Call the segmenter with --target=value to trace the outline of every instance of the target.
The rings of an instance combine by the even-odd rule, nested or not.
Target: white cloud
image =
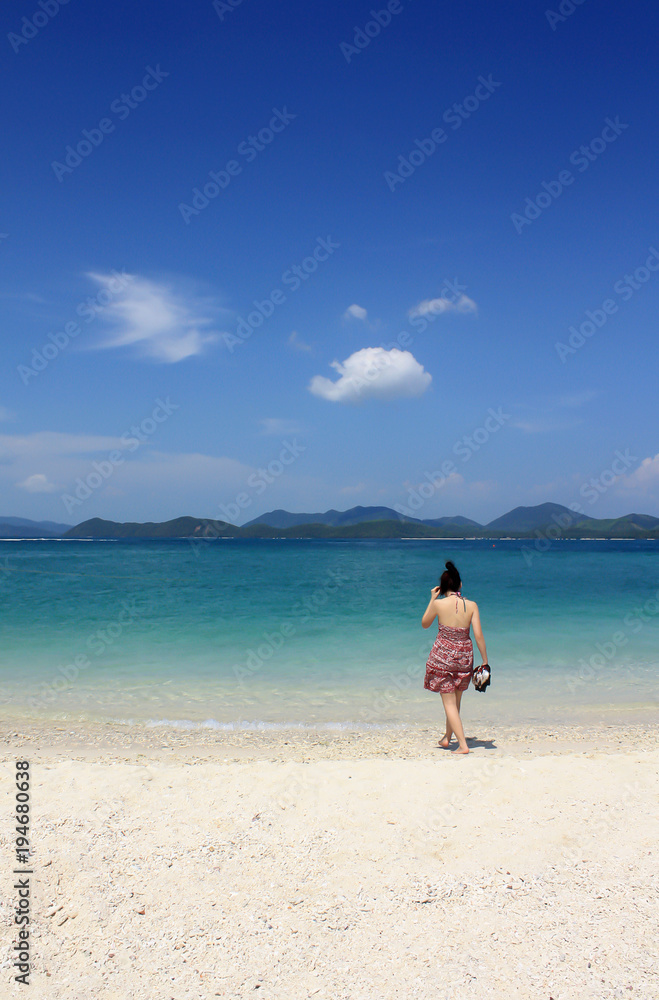
[[[356,318],[364,322],[367,318],[367,310],[357,304],[353,304],[348,307],[343,315],[344,319]]]
[[[396,348],[389,350],[378,347],[362,349],[352,354],[344,362],[334,361],[330,365],[340,374],[337,381],[318,375],[313,377],[308,388],[313,394],[332,402],[357,403],[367,399],[391,400],[399,398],[420,396],[429,388],[432,378],[408,351],[401,351]]]
[[[49,493],[56,490],[57,486],[49,481],[45,474],[34,474],[29,476],[23,481],[16,484],[19,488],[25,489],[29,493]]]
[[[659,453],[653,457],[647,457],[628,475],[622,477],[619,481],[619,485],[627,489],[633,489],[645,491],[659,485]]]
[[[300,339],[297,331],[292,331],[288,339],[288,344],[292,347],[298,350],[305,351],[310,351],[311,347]]]
[[[295,421],[282,418],[264,418],[259,421],[261,428],[261,433],[268,435],[291,435],[301,433],[301,426]]]
[[[0,439],[0,489],[6,514],[76,523],[97,516],[119,521],[158,521],[184,515],[226,518],[220,505],[234,506],[237,496],[248,494],[249,502],[240,515],[229,519],[241,523],[267,510],[281,507],[295,510],[301,496],[308,496],[311,510],[321,509],[329,487],[323,480],[299,473],[297,463],[286,466],[285,474],[268,478],[267,491],[261,492],[253,486],[255,476],[262,477],[259,467],[277,458],[282,448],[275,438],[261,438],[264,447],[251,465],[230,457],[219,455],[158,451],[151,442],[145,442],[135,451],[128,451],[121,440],[110,437],[43,432],[13,439],[8,436]],[[122,448],[124,461],[82,502],[72,505],[71,498],[79,499],[77,488],[92,473],[98,482],[98,465],[102,462],[106,471],[109,454]],[[52,492],[29,492],[26,483],[32,476],[45,477],[46,483],[57,484]]]
[[[408,314],[411,319],[420,316],[427,317],[428,315],[435,316],[450,312],[457,312],[463,314],[473,314],[477,313],[477,306],[475,302],[462,293],[457,300],[453,301],[443,297],[427,300],[423,300],[410,310]]]
[[[29,435],[0,435],[0,459],[3,463],[9,460],[32,460],[44,457],[88,454],[125,447],[120,437],[50,432],[37,432]]]
[[[102,348],[135,347],[142,356],[166,363],[175,363],[201,353],[207,345],[218,339],[218,333],[209,328],[214,325],[217,305],[207,299],[201,300],[192,295],[138,276],[134,276],[124,291],[105,306],[100,314],[102,320],[109,323],[112,329],[107,339],[97,346]],[[91,272],[88,276],[103,288],[112,291],[116,280],[112,275]]]

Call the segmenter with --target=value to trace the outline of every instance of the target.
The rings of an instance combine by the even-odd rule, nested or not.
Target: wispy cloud
[[[232,458],[194,453],[166,453],[155,451],[147,441],[135,452],[127,450],[125,437],[74,434],[47,431],[24,435],[0,435],[0,490],[9,502],[15,489],[15,501],[26,493],[37,494],[70,491],[79,477],[86,478],[95,467],[93,461],[98,458],[107,465],[108,454],[121,450],[124,458],[112,478],[110,492],[124,491],[126,497],[143,494],[151,497],[185,497],[185,503],[195,504],[197,493],[205,493],[209,508],[219,489],[234,494],[256,469]]]
[[[426,317],[429,315],[437,316],[445,313],[454,312],[465,314],[477,314],[477,306],[475,302],[466,295],[461,294],[457,299],[453,300],[441,297],[422,301],[408,311],[409,318],[414,318],[420,316]]]
[[[301,433],[302,429],[299,423],[293,420],[281,418],[264,418],[259,421],[261,428],[261,433],[267,435],[291,435]]]
[[[289,346],[297,350],[310,352],[312,347],[300,339],[298,333],[294,329],[289,336],[288,341]]]
[[[343,319],[349,319],[354,318],[365,322],[368,314],[366,309],[356,304],[351,304],[346,310],[343,315]]]
[[[558,406],[569,408],[578,408],[590,402],[597,397],[598,393],[594,390],[587,389],[560,397],[557,401]]]
[[[571,429],[583,423],[583,420],[562,421],[551,418],[541,418],[535,419],[521,420],[513,421],[510,426],[518,429],[528,434],[540,434]]]
[[[356,484],[351,486],[345,486],[340,488],[339,493],[342,495],[350,495],[361,494],[366,490],[367,486],[366,482],[361,481]]]
[[[539,394],[535,397],[532,404],[526,403],[513,404],[520,415],[509,425],[527,434],[544,434],[569,430],[580,426],[584,421],[577,411],[597,397],[599,393],[589,388],[562,395]]]
[[[443,481],[440,488],[442,497],[448,489],[461,488],[465,486],[465,479],[459,472],[451,472]],[[409,480],[405,480],[402,485],[405,489],[418,491],[427,487],[427,480],[420,482],[413,482]],[[418,515],[422,517],[427,515]]]
[[[168,284],[160,283],[135,275],[122,295],[110,301],[103,311],[101,321],[109,325],[110,329],[107,338],[95,346],[106,349],[125,347],[134,347],[140,356],[164,363],[175,363],[202,353],[205,347],[218,339],[218,333],[214,328],[219,308],[213,300],[199,297]],[[87,275],[100,287],[111,290],[112,275],[91,272]]]
[[[308,388],[311,393],[329,401],[352,404],[371,399],[387,401],[405,397],[416,397],[421,395],[429,388],[432,378],[410,352],[378,347],[362,349],[352,354],[344,362],[334,361],[330,365],[340,374],[337,381],[318,375],[313,377]]]

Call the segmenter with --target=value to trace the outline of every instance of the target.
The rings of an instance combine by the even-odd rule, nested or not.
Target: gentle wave
[[[209,719],[202,721],[198,721],[183,719],[152,719],[140,724],[150,728],[165,728],[187,730],[195,730],[206,729],[228,732],[247,731],[263,731],[272,732],[290,730],[313,731],[323,730],[336,731],[359,731],[405,729],[403,724],[379,724],[347,721],[343,722],[320,722],[315,724],[302,722],[268,722],[260,720],[237,722],[221,722],[215,719]],[[115,722],[126,725],[139,725],[140,723],[130,719],[115,720]]]

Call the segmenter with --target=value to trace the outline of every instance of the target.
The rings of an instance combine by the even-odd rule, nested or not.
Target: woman
[[[438,620],[438,634],[427,661],[424,689],[441,693],[446,717],[446,733],[439,743],[440,747],[447,749],[454,732],[460,745],[453,753],[465,754],[469,753],[459,712],[462,694],[468,687],[473,671],[473,649],[470,637],[470,624],[484,664],[488,661],[477,603],[462,598],[460,573],[452,562],[447,560],[445,570],[442,574],[439,587],[432,588],[430,601],[422,619],[423,628],[429,628],[436,616]]]

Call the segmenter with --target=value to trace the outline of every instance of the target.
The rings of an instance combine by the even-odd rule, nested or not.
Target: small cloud
[[[450,312],[457,312],[463,314],[477,314],[477,306],[475,302],[462,293],[456,300],[452,300],[441,297],[429,300],[424,300],[419,303],[409,311],[408,316],[412,318],[421,316],[426,317],[430,315],[435,316]]]
[[[301,433],[302,429],[299,423],[295,421],[281,418],[264,418],[259,421],[261,428],[261,433],[267,435],[291,435]]]
[[[357,304],[351,304],[346,310],[343,315],[343,319],[347,319],[354,318],[365,322],[367,318],[367,310]]]
[[[345,495],[351,495],[363,493],[367,486],[365,482],[361,481],[355,485],[342,487],[339,491],[340,494]]]
[[[343,362],[333,361],[330,365],[340,374],[337,381],[318,375],[313,377],[308,387],[313,394],[332,402],[349,403],[358,403],[368,399],[379,399],[385,401],[407,397],[419,397],[429,388],[432,378],[408,351],[401,351],[396,348],[389,350],[379,348],[365,348],[354,353]]]
[[[19,488],[25,489],[28,493],[49,493],[56,490],[57,486],[49,481],[45,474],[33,474],[23,481],[16,484]]]
[[[91,272],[87,276],[113,296],[100,313],[103,321],[110,324],[112,330],[106,341],[95,346],[105,349],[134,346],[143,357],[165,363],[175,363],[202,353],[207,345],[217,340],[218,334],[208,328],[213,326],[218,306],[207,299],[201,300],[190,294],[139,276],[133,276],[120,293],[115,292],[116,280],[115,276]]]
[[[288,339],[288,344],[293,348],[302,351],[311,351],[311,346],[299,339],[298,333],[294,329],[291,333]]]

